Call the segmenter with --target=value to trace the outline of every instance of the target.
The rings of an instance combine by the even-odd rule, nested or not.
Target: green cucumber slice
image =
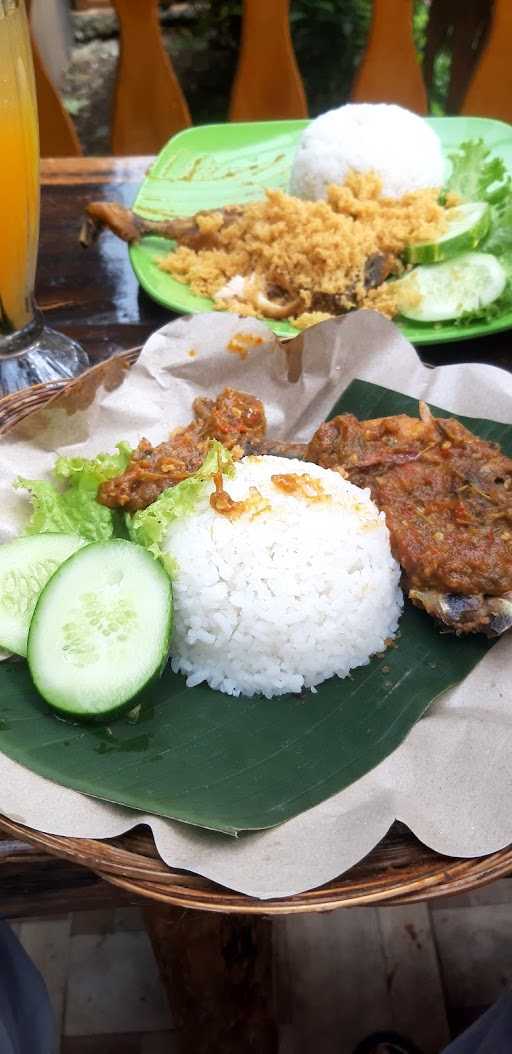
[[[400,314],[406,318],[422,322],[434,322],[454,319],[487,306],[501,295],[506,285],[507,275],[499,260],[491,254],[473,252],[464,254],[444,263],[420,266],[392,284]]]
[[[406,262],[413,264],[426,264],[440,262],[462,253],[476,248],[487,234],[490,226],[491,211],[489,205],[484,202],[468,202],[447,210],[448,229],[437,241],[428,243],[420,243],[406,247],[403,255]]]
[[[35,685],[47,703],[61,713],[74,718],[94,718],[110,716],[134,700],[147,684],[160,673],[167,660],[172,626],[172,593],[170,579],[160,564],[141,547],[125,540],[114,539],[87,545],[66,561],[53,576],[39,598],[30,627],[28,643],[28,662]]]
[[[21,656],[26,656],[29,625],[39,596],[49,579],[61,564],[85,542],[76,535],[47,533],[18,539],[0,546],[0,647]]]

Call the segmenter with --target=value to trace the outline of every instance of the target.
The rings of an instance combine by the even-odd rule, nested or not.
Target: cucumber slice
[[[420,266],[392,284],[401,316],[420,322],[433,322],[450,320],[487,306],[502,294],[507,280],[506,272],[496,257],[490,254],[473,252],[464,254],[444,263]]]
[[[68,557],[85,543],[76,535],[54,534],[50,533],[21,538],[0,546],[0,647],[19,655],[26,656],[29,626],[38,597],[51,576]]]
[[[448,229],[436,242],[424,243],[408,246],[404,252],[404,258],[407,263],[416,264],[424,264],[440,262],[462,253],[476,248],[489,231],[491,213],[489,205],[484,202],[468,202],[447,210]]]
[[[172,625],[172,593],[170,580],[163,568],[147,551],[128,541],[117,539],[87,545],[68,560],[53,576],[39,598],[30,627],[28,643],[28,662],[35,685],[48,704],[62,714],[77,718],[94,718],[110,716],[131,702],[162,669],[167,659]]]

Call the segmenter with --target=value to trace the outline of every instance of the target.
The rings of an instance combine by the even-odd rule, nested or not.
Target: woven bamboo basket
[[[290,897],[263,901],[232,892],[200,876],[176,870],[166,865],[159,857],[150,830],[139,827],[116,839],[102,840],[55,836],[37,831],[0,816],[0,826],[5,832],[35,845],[52,855],[70,860],[131,893],[184,908],[230,913],[275,915],[326,911],[337,908],[376,903],[404,903],[464,892],[505,876],[512,871],[512,846],[483,858],[463,859],[443,857],[421,844],[403,824],[394,824],[387,836],[366,858],[349,871],[320,888]],[[0,432],[6,430],[63,389],[63,381],[45,385],[39,385],[0,399]],[[140,348],[119,356],[125,366],[136,361]]]

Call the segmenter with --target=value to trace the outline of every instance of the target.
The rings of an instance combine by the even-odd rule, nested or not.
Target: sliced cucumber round
[[[160,673],[167,660],[172,626],[172,593],[170,579],[160,564],[144,549],[128,541],[117,539],[86,546],[69,559],[53,576],[39,598],[30,627],[28,643],[28,662],[35,685],[48,704],[69,717],[80,718],[107,717],[132,702],[145,686]]]
[[[26,656],[29,625],[39,596],[49,579],[61,564],[85,542],[77,535],[55,534],[50,533],[21,538],[0,546],[0,647],[19,655]]]
[[[404,258],[407,263],[416,264],[425,264],[434,263],[446,260],[459,254],[476,248],[489,231],[491,213],[489,205],[484,202],[468,202],[446,210],[448,227],[445,233],[435,242],[426,242],[408,246],[404,252]]]
[[[455,319],[467,313],[476,311],[489,305],[503,293],[507,279],[506,272],[496,257],[490,254],[473,252],[464,254],[444,263],[419,266],[397,281],[392,286],[400,314],[406,318],[422,322],[434,322]]]

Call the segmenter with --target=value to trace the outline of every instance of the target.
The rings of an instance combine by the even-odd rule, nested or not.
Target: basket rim
[[[425,860],[422,864],[398,867],[385,859],[385,839],[381,846],[382,865],[372,878],[357,878],[358,866],[319,888],[286,897],[262,900],[232,891],[196,874],[173,869],[158,857],[150,833],[144,834],[131,849],[132,831],[112,840],[104,840],[51,835],[25,826],[0,815],[0,829],[45,851],[50,855],[66,859],[96,873],[99,877],[128,892],[155,901],[189,909],[224,913],[274,916],[323,912],[344,907],[401,904],[424,901],[437,897],[462,893],[480,887],[509,874],[512,869],[512,845],[484,858],[447,858],[425,848]]]

